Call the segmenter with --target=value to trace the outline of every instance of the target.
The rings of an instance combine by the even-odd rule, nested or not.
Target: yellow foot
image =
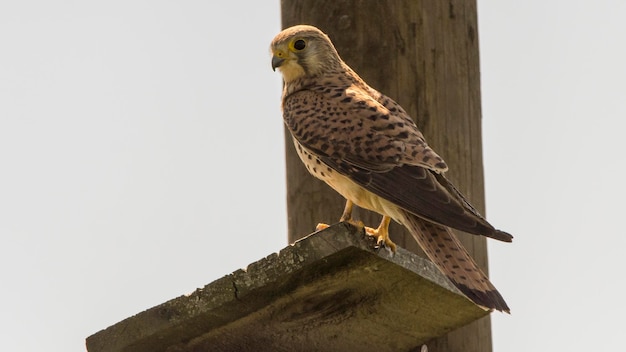
[[[377,239],[377,246],[383,246],[388,247],[394,254],[396,251],[396,244],[390,239],[388,229],[389,221],[383,218],[383,221],[379,227],[375,229],[369,227],[365,227],[365,231],[367,235],[371,236]]]
[[[320,231],[325,229],[329,227],[330,227],[330,225],[323,223],[318,223],[315,229],[316,231]]]
[[[349,219],[351,220],[345,220],[341,222],[346,222],[358,228],[359,230],[364,228],[365,227],[363,222],[359,220],[355,220]],[[330,225],[323,223],[318,223],[316,227],[316,231],[320,231],[330,227]]]

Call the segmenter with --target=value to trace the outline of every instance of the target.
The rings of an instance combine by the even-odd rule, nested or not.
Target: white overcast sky
[[[0,287],[0,351],[84,351],[84,338],[133,314],[189,292],[286,246],[286,224],[282,121],[279,109],[281,84],[279,74],[270,70],[268,44],[280,28],[279,1],[86,1],[4,1],[0,3]],[[479,0],[479,23],[487,215],[492,223],[516,235],[514,244],[489,243],[492,278],[512,308],[512,315],[493,314],[494,347],[496,351],[616,351],[623,348],[625,231],[622,227],[626,178],[624,133],[626,113],[626,2],[621,0],[581,1],[527,1]]]

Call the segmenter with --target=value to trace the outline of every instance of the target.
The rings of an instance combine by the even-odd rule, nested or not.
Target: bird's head
[[[315,76],[334,71],[341,68],[341,60],[328,36],[315,27],[306,25],[298,25],[286,29],[279,33],[273,40],[270,47],[272,55],[272,68],[280,70],[286,83],[290,82],[298,78]]]

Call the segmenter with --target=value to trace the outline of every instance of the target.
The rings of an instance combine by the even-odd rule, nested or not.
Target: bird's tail
[[[478,266],[454,234],[450,228],[426,221],[408,212],[403,212],[404,223],[426,254],[457,288],[476,304],[484,307],[509,313],[509,308],[501,295]]]

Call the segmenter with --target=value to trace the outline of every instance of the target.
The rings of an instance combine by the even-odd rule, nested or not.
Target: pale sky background
[[[268,44],[280,28],[279,1],[118,1],[38,1],[1,1],[0,6],[0,288],[0,351],[84,351],[84,338],[127,317],[191,291],[286,246],[285,184],[279,74],[271,71]],[[621,0],[583,1],[528,1],[478,0],[487,214],[490,222],[516,235],[514,244],[489,243],[491,277],[512,308],[512,315],[493,313],[494,351],[615,351],[623,349],[625,233],[621,225],[626,180],[624,126],[626,115],[626,2]],[[259,158],[246,157],[246,147],[253,147]]]

